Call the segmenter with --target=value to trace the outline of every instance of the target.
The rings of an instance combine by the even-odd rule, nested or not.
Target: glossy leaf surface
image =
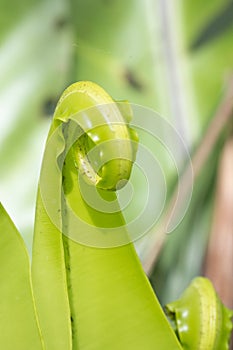
[[[41,312],[39,316],[43,333],[50,350],[64,349],[64,341],[68,350],[70,346],[69,340],[69,309],[67,305],[67,295],[69,302],[73,349],[93,349],[97,350],[110,349],[116,350],[126,348],[130,350],[143,348],[152,349],[156,347],[163,349],[180,349],[180,346],[162,310],[142,269],[132,244],[109,248],[97,248],[75,242],[57,230],[45,210],[41,196],[44,181],[55,181],[55,178],[43,178],[43,173],[48,171],[47,167],[43,166],[41,176],[40,189],[38,197],[34,246],[33,251],[33,283],[37,292],[36,301]],[[68,228],[72,221],[69,210],[70,206],[77,216],[82,216],[87,222],[95,227],[106,225],[110,229],[125,224],[120,212],[106,213],[90,208],[84,201],[80,192],[79,179],[72,152],[69,151],[63,164],[62,175],[63,187],[65,192],[67,203],[53,203],[62,209],[61,216],[63,229]],[[115,109],[115,102],[97,85],[87,82],[83,90],[84,83],[75,84],[74,93],[76,97],[71,104],[62,98],[54,117],[49,136],[53,135],[63,120],[63,133],[67,127],[69,133],[69,120],[75,109],[76,113],[83,108],[85,118],[91,117],[88,110],[84,109],[91,105],[95,110],[102,103],[111,103]],[[67,139],[58,132],[54,157],[59,157],[66,147]],[[55,310],[59,304],[65,313],[64,328],[60,322]],[[112,201],[115,197],[114,192],[101,190],[106,201]],[[68,111],[64,119],[61,110]],[[46,291],[53,295],[52,301]],[[57,335],[56,339],[52,339],[55,331]],[[92,98],[93,88],[95,93],[95,99]],[[77,234],[81,227],[76,226]],[[48,138],[47,147],[50,145]]]

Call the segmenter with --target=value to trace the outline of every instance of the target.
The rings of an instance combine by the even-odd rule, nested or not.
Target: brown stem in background
[[[204,270],[204,275],[209,278],[210,278],[213,283],[215,288],[224,304],[230,308],[233,308],[233,271],[232,273],[233,265],[233,136],[226,143],[223,150],[219,165],[215,203],[213,217],[213,221],[210,238],[208,245]]]
[[[232,117],[233,109],[233,76],[229,81],[221,102],[205,134],[192,159],[194,181],[196,179],[209,156],[220,135]],[[145,272],[150,275],[157,258],[166,240],[166,228],[172,214],[177,197],[178,189],[177,187],[169,203],[161,223],[160,227],[156,229],[156,240],[150,244],[149,250],[146,255],[146,258],[143,264]],[[180,187],[182,190],[182,195],[185,200],[185,198],[192,184],[190,180],[190,169],[187,169],[180,180]]]

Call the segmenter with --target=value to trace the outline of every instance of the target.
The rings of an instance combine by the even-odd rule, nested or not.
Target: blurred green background
[[[53,112],[60,94],[69,84],[79,80],[90,80],[99,84],[116,99],[126,99],[133,103],[154,109],[173,125],[182,137],[193,157],[197,154],[196,163],[200,164],[196,175],[192,200],[185,217],[173,234],[161,239],[156,233],[156,228],[137,242],[136,247],[145,269],[150,270],[150,279],[162,303],[176,298],[194,276],[210,270],[217,273],[219,261],[217,256],[209,265],[208,244],[212,231],[222,232],[221,225],[227,221],[227,238],[221,254],[222,260],[226,260],[223,274],[219,272],[224,282],[224,289],[230,291],[224,302],[233,307],[232,280],[233,252],[223,254],[233,243],[233,225],[230,216],[219,215],[218,228],[213,228],[219,200],[216,189],[222,165],[221,158],[226,145],[232,137],[232,121],[230,108],[233,94],[225,102],[225,97],[232,83],[233,57],[233,1],[225,0],[202,1],[180,0],[45,0],[41,1],[31,0],[11,1],[1,0],[0,9],[0,199],[22,234],[30,252],[32,240],[36,192],[45,141]],[[168,204],[176,185],[176,176],[165,161],[163,169],[168,180]],[[227,202],[228,211],[233,212],[232,193],[229,189]],[[212,125],[220,103],[224,105],[217,117],[218,123]],[[227,159],[233,164],[232,147],[228,147]],[[233,178],[230,166],[226,176]],[[153,262],[153,267],[148,268],[148,261]],[[210,147],[202,146],[203,139]],[[203,149],[207,153],[203,159]]]

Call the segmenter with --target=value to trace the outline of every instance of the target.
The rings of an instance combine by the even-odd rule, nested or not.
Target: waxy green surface
[[[99,248],[86,246],[72,240],[63,234],[56,228],[46,212],[39,188],[37,203],[35,234],[33,249],[33,256],[32,275],[39,318],[47,349],[51,350],[68,349],[102,350],[139,349],[181,349],[179,344],[164,314],[142,269],[132,244],[111,248]],[[110,104],[116,113],[108,114],[112,122],[119,121],[124,124],[117,129],[116,137],[132,139],[132,135],[126,122],[127,117],[123,118],[114,101],[96,84],[89,82],[81,82],[73,85],[66,90],[57,106],[50,132],[50,136],[63,121],[65,130],[69,125],[69,117],[83,109],[99,105]],[[68,228],[70,220],[69,211],[65,210],[68,203],[76,214],[85,218],[86,222],[94,226],[103,225],[117,228],[125,223],[120,211],[112,213],[102,213],[87,206],[83,200],[79,191],[77,166],[72,149],[67,155],[62,171],[64,189],[67,203],[62,203],[62,228]],[[115,197],[115,193],[107,190],[100,190],[106,201],[112,201]],[[117,162],[108,164],[111,172]],[[131,164],[125,163],[128,176]],[[109,183],[109,176],[106,171],[105,185]],[[129,158],[133,158],[132,151],[129,147]],[[110,139],[113,136],[109,130]],[[85,129],[85,133],[91,130]],[[105,117],[104,123],[108,122]]]
[[[232,329],[232,322],[233,312],[224,306],[216,293],[212,284],[207,278],[201,277],[196,277],[183,293],[180,299],[165,306],[169,316],[173,322],[174,328],[177,333],[181,343],[184,349],[189,350],[229,350],[229,344],[230,336]]]

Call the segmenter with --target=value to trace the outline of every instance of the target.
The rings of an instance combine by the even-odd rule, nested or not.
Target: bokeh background
[[[55,106],[62,91],[70,84],[78,80],[90,80],[99,84],[116,99],[126,99],[133,103],[154,109],[174,126],[185,142],[192,157],[195,181],[191,203],[183,220],[172,235],[165,235],[158,223],[153,231],[135,243],[144,267],[162,304],[176,298],[195,275],[204,274],[211,278],[223,300],[229,307],[233,307],[233,116],[233,0],[227,0],[172,0],[27,0],[15,1],[1,0],[0,7],[0,199],[24,237],[27,247],[31,252],[36,192],[45,140]],[[164,170],[168,179],[167,209],[173,200],[177,185],[177,177],[164,160]],[[188,187],[184,172],[182,184]]]

